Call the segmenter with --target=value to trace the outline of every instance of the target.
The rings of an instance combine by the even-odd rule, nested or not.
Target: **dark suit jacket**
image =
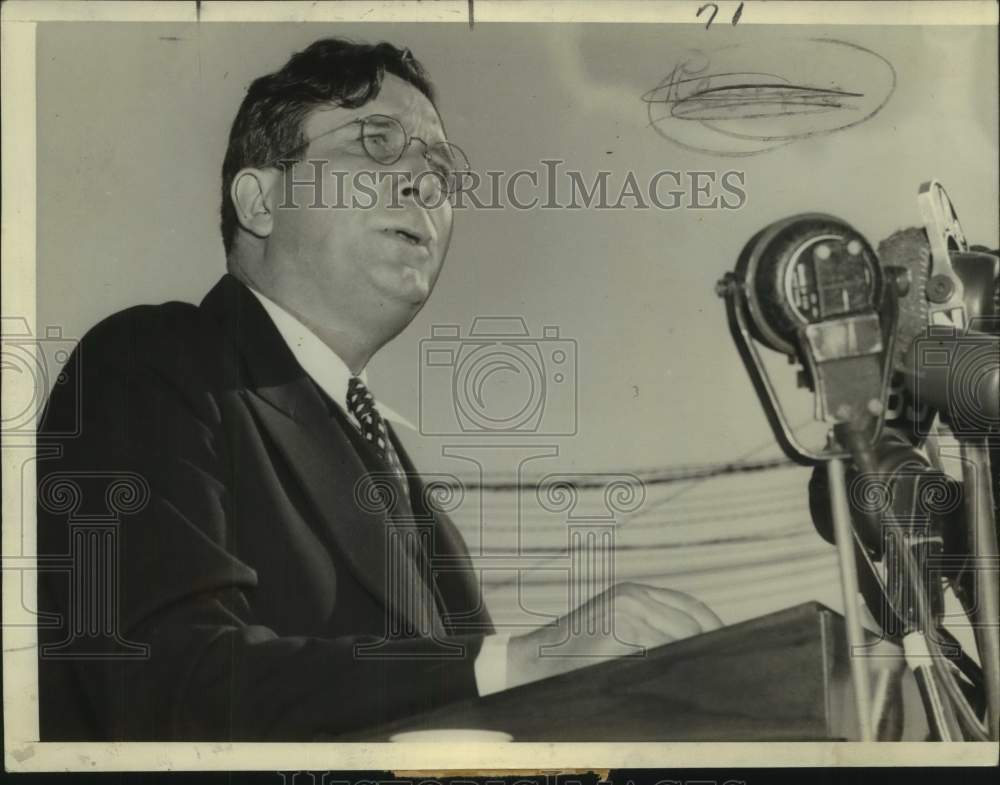
[[[179,302],[131,308],[105,320],[80,341],[48,403],[39,435],[38,470],[40,728],[42,740],[307,740],[360,728],[476,694],[473,663],[490,625],[461,535],[450,520],[424,503],[420,479],[410,482],[417,524],[432,534],[434,577],[419,587],[433,597],[444,636],[406,636],[407,608],[388,595],[387,530],[400,518],[357,490],[359,480],[376,467],[353,427],[302,370],[256,298],[227,274],[197,307]],[[413,469],[396,440],[404,467]]]

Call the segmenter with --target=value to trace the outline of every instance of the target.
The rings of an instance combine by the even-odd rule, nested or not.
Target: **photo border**
[[[82,743],[38,742],[37,635],[28,612],[15,601],[36,588],[35,573],[5,568],[3,591],[4,764],[8,771],[96,771],[380,769],[501,771],[548,768],[693,767],[853,765],[898,766],[997,765],[997,743],[705,743],[527,743],[474,745],[314,743]],[[694,14],[701,2],[479,2],[399,3],[122,3],[10,2],[3,5],[2,54],[3,133],[2,138],[3,272],[2,309],[35,321],[35,24],[58,21],[200,22],[446,22],[471,26],[501,22],[644,22],[705,26]],[[939,3],[749,2],[739,24],[997,25],[997,5],[989,2],[943,2]],[[5,561],[17,542],[18,558],[31,559],[36,554],[32,521],[22,521],[21,511],[35,509],[34,466],[22,473],[3,444],[3,550]],[[4,408],[17,397],[18,379],[5,379],[2,390]],[[721,1],[720,13],[737,2]]]

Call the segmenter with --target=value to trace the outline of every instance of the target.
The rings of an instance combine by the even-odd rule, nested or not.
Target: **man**
[[[466,549],[454,524],[435,509],[363,374],[369,359],[412,320],[434,288],[452,233],[452,206],[446,198],[461,170],[460,153],[447,142],[427,75],[407,50],[328,39],[316,42],[276,72],[253,82],[234,121],[223,168],[222,230],[229,271],[198,306],[176,303],[132,308],[103,321],[83,339],[47,406],[39,443],[58,445],[60,455],[39,465],[39,555],[43,564],[71,553],[75,569],[41,571],[39,596],[40,624],[40,721],[43,740],[307,740],[360,728],[595,662],[579,656],[622,652],[621,641],[654,646],[719,626],[713,613],[686,595],[645,586],[617,586],[552,625],[511,638],[496,636]],[[615,634],[605,639],[567,636],[573,625],[604,624],[609,613]],[[302,183],[319,183],[334,172],[343,192],[327,197],[302,193]],[[100,572],[91,542],[106,543],[111,578]],[[101,514],[120,520],[97,539],[92,532]],[[564,642],[559,656],[540,656],[541,646]]]

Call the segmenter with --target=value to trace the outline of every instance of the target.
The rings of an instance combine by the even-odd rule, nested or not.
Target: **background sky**
[[[458,210],[451,250],[431,301],[402,335],[382,350],[368,368],[376,397],[419,424],[421,403],[439,419],[454,411],[447,383],[421,391],[420,345],[435,325],[458,325],[464,335],[478,316],[522,316],[533,337],[552,325],[574,346],[578,363],[576,434],[558,438],[518,436],[505,442],[556,450],[530,471],[608,472],[776,455],[773,439],[733,346],[714,287],[751,235],[773,221],[805,210],[831,213],[853,224],[873,242],[918,221],[916,194],[921,182],[935,177],[945,183],[971,242],[998,246],[996,29],[965,27],[817,27],[489,24],[467,25],[310,24],[43,24],[37,35],[37,320],[78,338],[102,317],[130,305],[178,299],[197,303],[225,271],[218,225],[219,172],[230,124],[250,80],[280,67],[291,53],[324,36],[337,36],[409,46],[432,74],[449,137],[465,150],[477,170],[539,169],[545,158],[556,158],[592,177],[607,168],[616,184],[631,170],[642,183],[658,170],[743,171],[747,201],[741,210]],[[800,41],[830,36],[875,51],[895,67],[897,87],[882,111],[862,125],[740,159],[688,151],[654,132],[642,98],[691,50],[738,46],[743,68],[780,72],[794,79],[879,89],[877,70],[811,52]],[[686,539],[654,516],[633,529],[632,556],[621,561],[620,573],[725,596],[746,603],[762,573],[738,577],[739,557],[771,571],[768,592],[796,569],[834,603],[831,553],[812,531],[804,505],[804,470],[784,470],[781,477],[746,477],[741,486],[702,486],[678,519],[698,531]],[[492,475],[511,471],[513,449],[490,449],[501,437],[439,438],[403,431],[402,438],[422,470],[467,473],[470,464],[442,454],[448,445],[485,444],[475,455]],[[524,394],[523,377],[498,374],[487,392],[493,405],[508,412]],[[726,555],[706,550],[701,568],[693,539],[705,546],[733,537]],[[573,396],[549,399],[552,415],[566,417]],[[811,398],[798,397],[794,420],[808,419]],[[784,498],[782,520],[758,503]],[[756,547],[738,537],[756,531]],[[745,608],[729,612],[729,620],[751,613]],[[779,362],[785,381],[795,373]],[[665,552],[685,546],[682,558]]]

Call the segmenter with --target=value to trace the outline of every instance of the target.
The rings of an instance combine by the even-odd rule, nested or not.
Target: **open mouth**
[[[394,232],[396,236],[416,246],[423,245],[423,241],[421,237],[416,234],[403,229],[396,229]]]

